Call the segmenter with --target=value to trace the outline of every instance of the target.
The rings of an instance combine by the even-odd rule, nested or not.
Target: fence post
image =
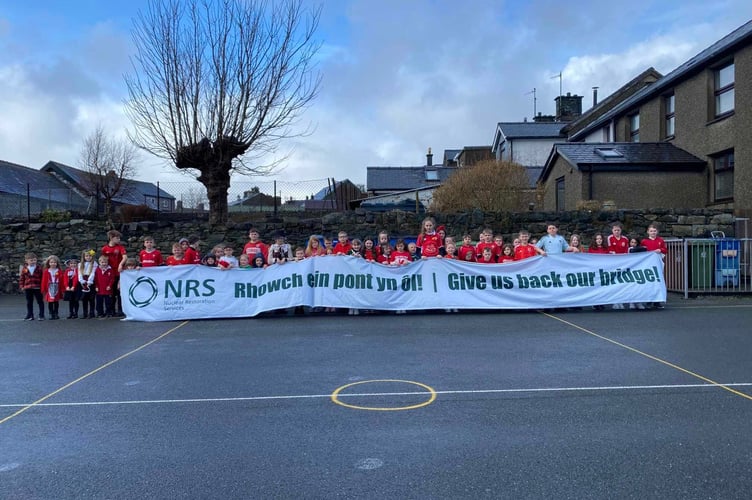
[[[30,211],[30,185],[31,184],[27,183],[26,188],[27,194],[26,199],[27,197],[27,223],[31,224]]]
[[[273,207],[273,211],[274,217],[277,217],[277,184],[275,179],[273,182],[273,200],[274,204]],[[281,198],[280,201],[281,203]]]
[[[687,239],[683,239],[683,244],[682,261],[683,269],[684,296],[684,298],[688,300],[689,280],[689,264],[688,247],[689,247]]]
[[[160,208],[161,206],[160,199],[160,184],[158,180],[157,182],[157,197],[156,195],[157,201],[157,213],[159,216],[160,212]]]

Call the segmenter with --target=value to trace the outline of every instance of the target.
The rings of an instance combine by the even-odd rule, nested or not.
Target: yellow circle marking
[[[436,399],[437,393],[433,388],[421,383],[412,381],[391,379],[381,379],[377,380],[370,380],[351,383],[337,388],[331,395],[332,402],[341,406],[353,409],[376,411],[395,411],[415,409],[429,405]],[[382,382],[393,382],[410,384],[418,386],[426,390],[431,395],[427,401],[414,405],[398,407],[369,407],[349,404],[342,402],[339,398],[340,393],[346,389],[358,385],[369,383],[380,383]]]

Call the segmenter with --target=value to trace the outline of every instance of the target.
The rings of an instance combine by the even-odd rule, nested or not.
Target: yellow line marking
[[[381,379],[377,380],[373,380],[361,381],[347,384],[336,389],[330,396],[332,402],[339,405],[347,408],[374,411],[395,411],[415,409],[429,405],[436,399],[437,394],[434,389],[424,384],[417,382],[404,380],[390,379]],[[404,383],[418,386],[428,391],[430,395],[429,399],[425,402],[414,405],[399,407],[368,407],[348,404],[343,402],[338,398],[341,391],[354,386],[369,383],[381,383],[379,382],[400,383]],[[423,393],[414,393],[418,395]]]
[[[152,340],[126,353],[115,359],[110,361],[61,387],[32,403],[25,406],[16,412],[0,420],[0,425],[12,419],[52,397],[81,381],[95,374],[116,363],[156,342],[189,323],[189,321],[183,321],[183,322]]]
[[[715,386],[721,388],[741,397],[752,401],[752,396],[734,389],[721,383],[715,381],[665,360],[649,354],[627,345],[596,333],[592,331],[558,317],[545,313],[541,313],[543,315],[561,322],[581,331],[598,338],[660,363],[670,367]]]

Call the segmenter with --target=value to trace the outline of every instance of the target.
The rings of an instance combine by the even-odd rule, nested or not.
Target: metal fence
[[[43,189],[29,189],[26,194],[20,194],[4,193],[0,194],[0,216],[9,218],[20,217],[36,216],[48,210],[59,211],[67,211],[79,213],[90,213],[94,208],[88,200],[84,199],[70,188],[45,188]]]
[[[667,240],[668,253],[666,257],[666,281],[668,290],[683,293],[686,299],[691,294],[728,293],[752,293],[750,260],[752,256],[752,239],[746,238],[737,239],[731,238],[691,238],[683,239]]]

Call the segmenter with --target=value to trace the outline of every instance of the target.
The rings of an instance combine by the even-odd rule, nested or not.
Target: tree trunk
[[[219,164],[215,164],[214,168],[203,170],[201,175],[197,179],[206,187],[209,204],[209,224],[222,224],[228,221],[228,195],[230,184],[230,173],[232,166],[232,161],[226,161]]]

